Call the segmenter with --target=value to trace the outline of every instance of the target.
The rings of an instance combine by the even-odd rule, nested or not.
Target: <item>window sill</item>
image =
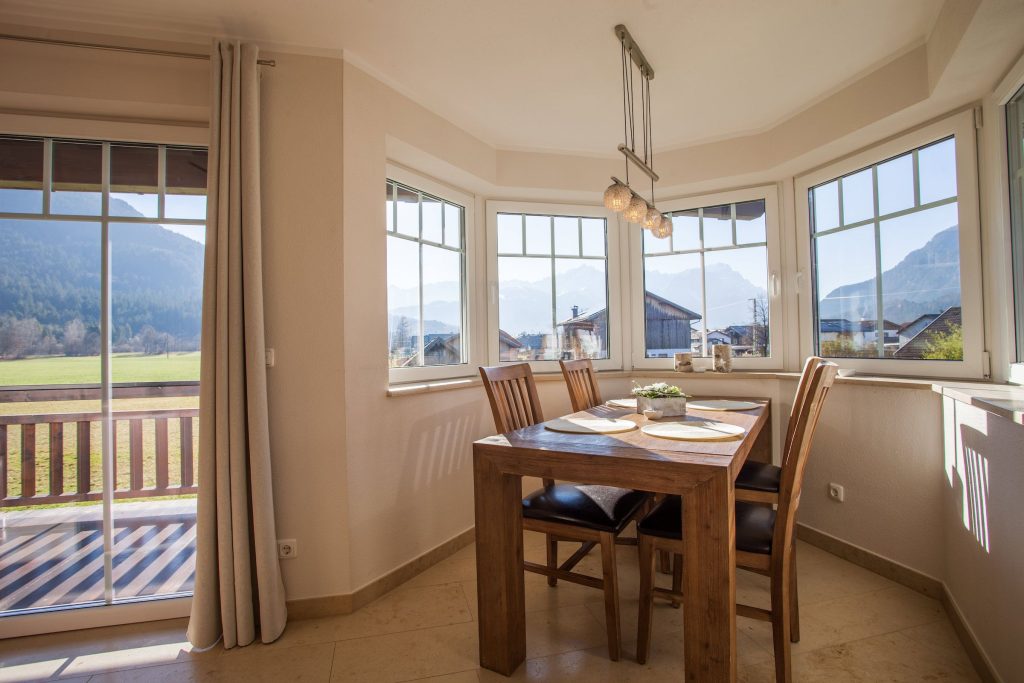
[[[474,377],[467,377],[435,380],[427,382],[415,382],[389,385],[386,393],[388,397],[400,397],[466,389],[482,386],[482,380],[478,376]],[[546,373],[534,373],[534,379],[538,382],[564,381],[560,371]],[[613,378],[630,377],[630,373],[619,370],[597,372],[599,378]]]
[[[965,404],[973,406],[992,414],[1012,421],[1024,425],[1024,388],[1016,385],[1002,384],[967,383],[949,382],[947,383],[934,383],[933,390],[937,393]]]

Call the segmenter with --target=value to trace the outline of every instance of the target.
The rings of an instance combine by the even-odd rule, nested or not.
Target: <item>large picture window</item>
[[[890,358],[906,360],[963,360],[963,347],[955,138],[949,137],[813,187],[808,194],[812,230],[815,288],[816,345],[820,355],[836,358]]]
[[[390,179],[386,183],[388,362],[391,369],[405,369],[463,365],[467,363],[466,328],[466,236],[465,225],[466,201],[443,198]]]
[[[1009,100],[1006,106],[1007,149],[1012,249],[1013,255],[1014,301],[1017,352],[1016,359],[1018,363],[1024,362],[1024,87]]]
[[[776,249],[775,187],[739,193],[727,193],[665,204],[672,209],[673,235],[659,240],[645,229],[635,244],[642,252],[642,281],[633,286],[644,298],[634,295],[634,311],[643,313],[642,336],[634,335],[634,357],[637,365],[657,366],[653,359],[671,359],[676,352],[690,352],[697,356],[709,356],[714,345],[728,344],[739,366],[768,364],[773,353],[773,273],[777,272]]]
[[[841,360],[843,367],[872,372],[925,375],[982,377],[986,374],[983,340],[978,194],[974,120],[969,111],[921,128],[796,179],[798,234],[805,234],[800,271],[810,275],[800,281],[801,297],[807,307],[802,312],[802,355],[816,354]]]
[[[609,358],[609,342],[607,243],[607,220],[603,218],[563,215],[497,212],[499,360],[503,362],[568,360],[587,358],[597,360]]]

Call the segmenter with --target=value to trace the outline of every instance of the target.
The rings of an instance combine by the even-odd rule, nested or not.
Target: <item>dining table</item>
[[[613,434],[560,432],[547,428],[543,422],[514,431],[481,439],[473,443],[476,554],[478,586],[480,666],[510,677],[526,657],[522,511],[522,477],[529,476],[586,484],[618,486],[654,493],[682,496],[682,528],[684,532],[683,585],[684,672],[686,681],[723,682],[736,680],[735,478],[746,459],[771,462],[772,446],[769,398],[732,398],[758,404],[755,408],[741,411],[688,411],[686,416],[650,420],[632,409],[605,404],[562,417],[566,419],[621,419],[637,423],[638,429]],[[705,441],[674,440],[647,434],[639,428],[649,424],[682,420],[723,422],[743,428],[741,436]]]

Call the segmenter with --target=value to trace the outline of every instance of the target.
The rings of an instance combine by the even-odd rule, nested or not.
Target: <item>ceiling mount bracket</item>
[[[653,80],[654,76],[654,70],[629,32],[624,24],[615,25],[614,32],[633,61],[648,80]]]

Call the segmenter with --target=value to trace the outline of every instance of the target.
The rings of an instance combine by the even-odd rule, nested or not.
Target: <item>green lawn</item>
[[[100,361],[98,356],[84,357],[50,357],[0,361],[0,387],[5,386],[59,384],[88,384],[99,383],[100,373]],[[124,382],[198,381],[200,368],[200,352],[189,352],[146,356],[139,354],[113,354],[112,377],[114,383]]]

